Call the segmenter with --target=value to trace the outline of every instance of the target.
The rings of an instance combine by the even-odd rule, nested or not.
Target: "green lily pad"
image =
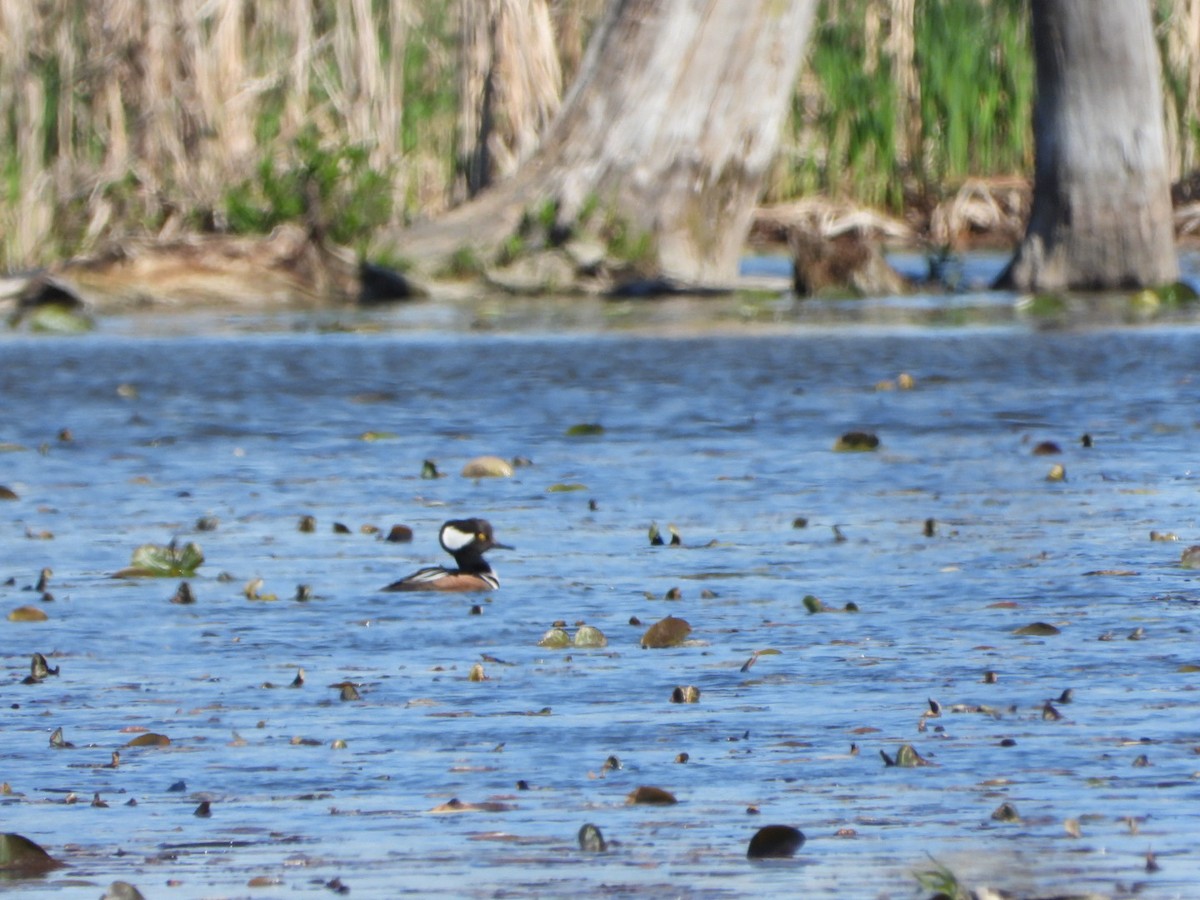
[[[559,482],[551,485],[547,488],[547,492],[553,493],[586,491],[588,489],[586,485],[578,482],[564,483]]]
[[[204,561],[203,553],[197,544],[190,542],[180,548],[173,543],[166,545],[145,544],[137,548],[133,553],[130,566],[117,572],[115,577],[193,577],[197,569]]]
[[[360,439],[365,442],[373,442],[396,439],[398,436],[395,432],[375,430],[369,430],[361,434]]]
[[[690,625],[686,620],[672,616],[668,616],[649,627],[641,639],[641,647],[656,649],[673,647],[679,645],[685,640],[692,630]]]
[[[570,437],[591,436],[596,436],[603,435],[605,431],[604,427],[598,423],[579,423],[569,427],[566,431],[566,435]]]
[[[0,870],[30,875],[44,873],[60,867],[63,864],[54,859],[39,845],[22,835],[14,833],[2,833],[0,837]]]

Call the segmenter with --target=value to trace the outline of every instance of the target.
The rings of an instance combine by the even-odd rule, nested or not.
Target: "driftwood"
[[[348,250],[326,246],[296,226],[282,226],[266,237],[203,235],[168,241],[139,240],[91,256],[68,260],[37,272],[6,278],[0,289],[0,298],[16,304],[18,310],[51,302],[78,305],[95,312],[113,312],[148,306],[183,306],[270,308],[309,308],[345,305],[411,296],[415,289],[399,274],[360,264]]]

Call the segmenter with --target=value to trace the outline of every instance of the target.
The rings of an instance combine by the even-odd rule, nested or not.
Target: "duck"
[[[482,518],[447,520],[440,528],[439,539],[442,548],[456,560],[457,569],[449,569],[440,566],[426,567],[388,585],[380,590],[394,592],[421,591],[486,591],[499,589],[500,580],[482,554],[492,549],[515,549],[495,540],[492,525]]]

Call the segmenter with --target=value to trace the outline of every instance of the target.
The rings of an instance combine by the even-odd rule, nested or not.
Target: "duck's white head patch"
[[[472,531],[462,531],[455,524],[447,523],[441,530],[440,539],[444,548],[452,553],[465,547],[476,540],[476,534]]]

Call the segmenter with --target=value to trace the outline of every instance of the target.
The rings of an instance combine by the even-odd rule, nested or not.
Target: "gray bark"
[[[1159,61],[1148,0],[1035,0],[1031,5],[1038,92],[1034,113],[1036,163],[1033,207],[1025,236],[997,285],[1025,291],[1090,290],[1164,285],[1178,278],[1163,117]]]
[[[775,155],[817,0],[614,0],[593,35],[580,72],[536,155],[512,177],[430,225],[388,237],[394,251],[419,261],[446,257],[467,243],[484,253],[515,231],[523,213],[551,200],[557,204],[559,221],[568,224],[589,207],[598,207],[611,219],[618,219],[653,248],[658,274],[686,283],[713,284],[732,282],[765,173]]]

